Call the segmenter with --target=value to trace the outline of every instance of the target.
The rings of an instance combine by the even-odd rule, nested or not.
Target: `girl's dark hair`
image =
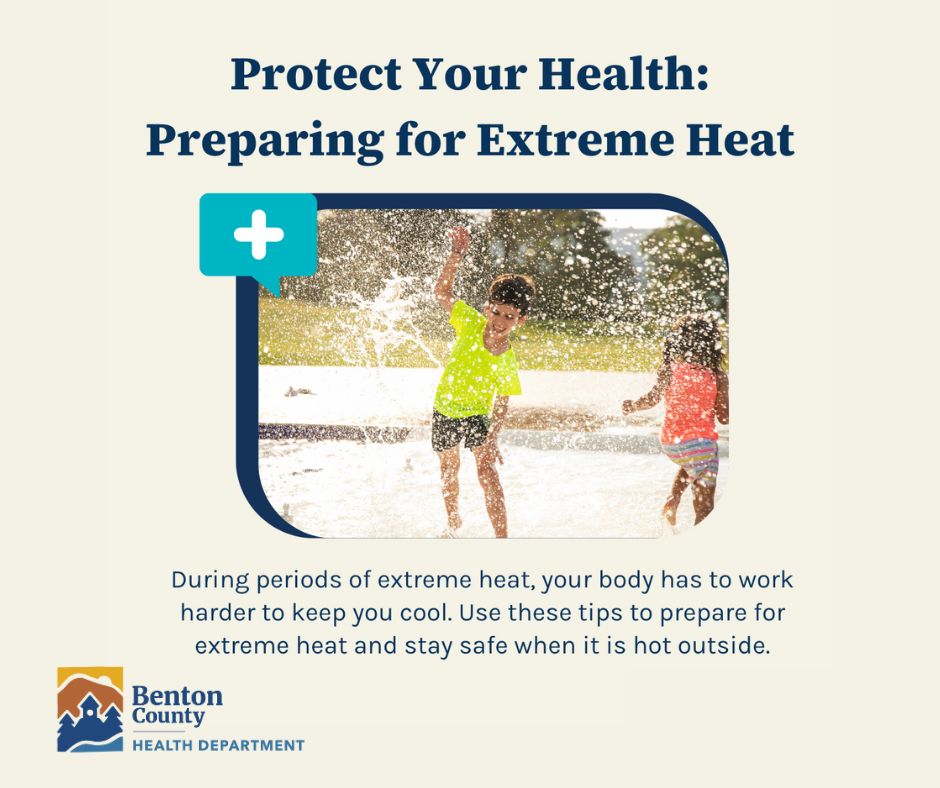
[[[723,351],[721,330],[716,322],[703,315],[690,314],[681,317],[667,334],[663,346],[662,357],[664,365],[677,361],[683,361],[693,365],[710,369],[716,372],[726,366],[726,358]]]
[[[494,280],[489,289],[489,303],[494,304],[506,304],[511,305],[518,309],[521,315],[527,315],[531,302],[535,296],[535,286],[533,280],[528,276],[516,274],[505,274]]]

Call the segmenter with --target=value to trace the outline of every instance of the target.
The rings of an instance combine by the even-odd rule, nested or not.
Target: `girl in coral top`
[[[652,390],[636,401],[626,400],[623,404],[624,415],[654,407],[661,399],[665,398],[665,415],[660,436],[662,450],[679,468],[661,514],[674,527],[677,509],[684,491],[691,483],[696,526],[713,510],[718,468],[718,452],[715,420],[726,425],[729,420],[729,379],[723,369],[725,363],[720,330],[714,321],[702,315],[686,315],[678,320],[666,336],[656,382]]]

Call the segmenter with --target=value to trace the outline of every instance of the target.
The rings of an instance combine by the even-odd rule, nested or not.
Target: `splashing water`
[[[411,343],[423,351],[435,366],[440,368],[441,364],[421,338],[420,333],[413,321],[411,314],[416,302],[404,296],[405,287],[413,282],[416,277],[402,277],[393,271],[391,279],[382,279],[386,284],[381,294],[370,302],[358,293],[345,294],[344,299],[355,305],[360,313],[365,316],[369,324],[366,334],[373,344],[373,350],[378,366],[383,367],[387,353],[405,343]]]
[[[425,353],[436,368],[442,368],[441,363],[421,338],[420,332],[413,322],[412,310],[416,305],[412,297],[407,297],[405,289],[414,282],[415,277],[403,277],[393,270],[390,278],[383,278],[385,288],[375,299],[370,301],[357,292],[342,294],[341,298],[356,307],[359,313],[365,317],[368,323],[364,339],[359,341],[360,359],[366,359],[374,355],[377,372],[377,385],[382,394],[400,410],[404,410],[402,403],[398,402],[383,378],[388,353],[406,343],[411,343]],[[366,349],[367,341],[371,343],[372,354]],[[367,443],[372,443],[367,434],[365,438]]]

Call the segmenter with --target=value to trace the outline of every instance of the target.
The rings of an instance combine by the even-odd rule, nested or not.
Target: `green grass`
[[[326,366],[377,366],[379,362],[376,343],[366,316],[354,307],[347,309],[319,306],[308,302],[264,297],[259,299],[259,364]],[[658,366],[662,331],[625,323],[543,320],[532,319],[514,333],[513,344],[520,369],[563,370],[652,371]],[[414,340],[418,338],[441,364],[445,361],[452,345],[454,334],[443,311],[430,308],[413,310],[414,329],[400,325],[401,333],[412,338],[382,352],[384,367],[434,367],[433,362]],[[390,335],[379,332],[378,337],[387,343]]]

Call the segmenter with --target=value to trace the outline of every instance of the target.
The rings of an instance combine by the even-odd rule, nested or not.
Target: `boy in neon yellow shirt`
[[[504,496],[496,466],[503,463],[496,441],[508,411],[509,396],[521,394],[515,355],[509,340],[510,332],[525,323],[535,289],[531,278],[520,275],[505,275],[497,278],[489,289],[489,301],[482,315],[454,296],[452,289],[457,270],[469,247],[469,233],[464,227],[455,227],[451,233],[453,250],[442,270],[433,292],[438,303],[450,314],[457,338],[436,393],[432,423],[432,445],[441,462],[441,482],[448,522],[442,536],[455,536],[462,523],[458,512],[460,452],[460,441],[474,453],[479,481],[484,492],[487,511],[498,539],[507,537],[507,522]]]

